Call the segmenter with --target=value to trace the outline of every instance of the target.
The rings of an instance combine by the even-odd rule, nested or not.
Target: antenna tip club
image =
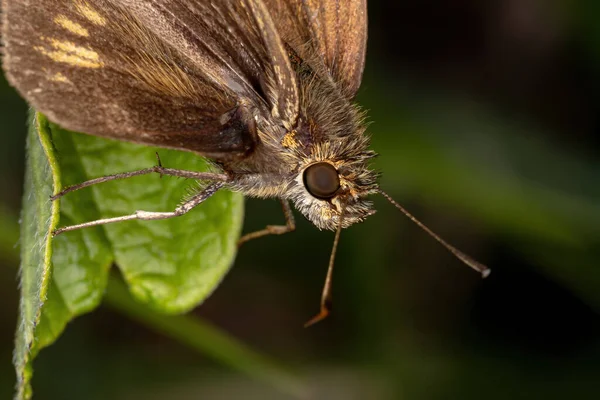
[[[304,328],[307,328],[323,320],[328,317],[329,313],[329,311],[326,307],[322,307],[319,313],[304,324]]]

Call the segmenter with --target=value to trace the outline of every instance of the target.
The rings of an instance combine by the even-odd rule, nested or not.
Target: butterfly
[[[240,244],[263,235],[289,233],[296,228],[290,202],[318,228],[336,231],[319,312],[307,325],[325,318],[330,313],[332,270],[341,230],[362,221],[375,212],[367,196],[379,193],[464,262],[486,276],[490,270],[445,242],[379,188],[378,175],[369,165],[376,153],[369,149],[364,113],[353,100],[361,84],[367,45],[367,5],[365,0],[3,0],[3,64],[8,80],[32,106],[66,129],[102,137],[193,152],[213,160],[218,172],[196,172],[163,167],[160,162],[154,167],[94,179],[62,190],[54,200],[72,191],[101,182],[152,173],[190,178],[203,182],[203,189],[170,212],[138,211],[129,215],[58,228],[54,235],[91,226],[134,219],[155,220],[183,215],[222,189],[236,191],[250,197],[281,199],[287,225],[273,226],[241,237]]]

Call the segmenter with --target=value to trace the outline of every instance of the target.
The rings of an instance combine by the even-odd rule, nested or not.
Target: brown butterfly
[[[287,225],[270,227],[241,237],[240,243],[269,234],[282,234],[296,229],[289,201],[318,228],[337,231],[319,312],[307,325],[325,318],[330,311],[332,266],[341,229],[362,221],[375,212],[366,197],[379,192],[465,263],[486,276],[489,270],[442,240],[378,188],[377,175],[368,165],[375,153],[370,150],[363,113],[352,101],[360,85],[365,61],[367,34],[367,11],[365,0],[3,0],[4,69],[10,82],[30,104],[64,128],[103,137],[193,152],[211,158],[221,171],[217,173],[198,172],[164,168],[160,163],[152,168],[97,178],[63,190],[55,199],[71,191],[105,181],[152,173],[190,178],[205,182],[205,188],[171,212],[138,211],[130,215],[59,228],[55,234],[85,227],[133,219],[152,220],[181,216],[223,188],[252,197],[281,199]]]

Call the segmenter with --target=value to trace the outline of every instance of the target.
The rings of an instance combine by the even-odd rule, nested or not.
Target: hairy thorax
[[[305,74],[299,76],[301,100],[299,115],[292,129],[286,129],[267,120],[257,121],[257,132],[259,143],[251,156],[238,163],[233,162],[225,165],[225,169],[235,170],[236,179],[231,188],[251,197],[277,197],[292,200],[297,208],[320,229],[336,229],[341,214],[344,209],[343,225],[348,226],[360,221],[373,213],[370,203],[363,198],[377,190],[377,174],[370,169],[368,163],[375,153],[369,150],[369,140],[365,133],[364,113],[355,105],[348,101],[331,80],[319,79],[314,75]],[[316,163],[329,163],[338,172],[339,188],[332,198],[317,198],[306,189],[305,170]]]

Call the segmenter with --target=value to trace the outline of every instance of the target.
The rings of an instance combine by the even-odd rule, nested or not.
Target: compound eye
[[[322,162],[311,165],[304,171],[304,184],[309,193],[315,197],[321,199],[328,199],[333,197],[340,187],[340,182],[337,170],[329,163]]]

